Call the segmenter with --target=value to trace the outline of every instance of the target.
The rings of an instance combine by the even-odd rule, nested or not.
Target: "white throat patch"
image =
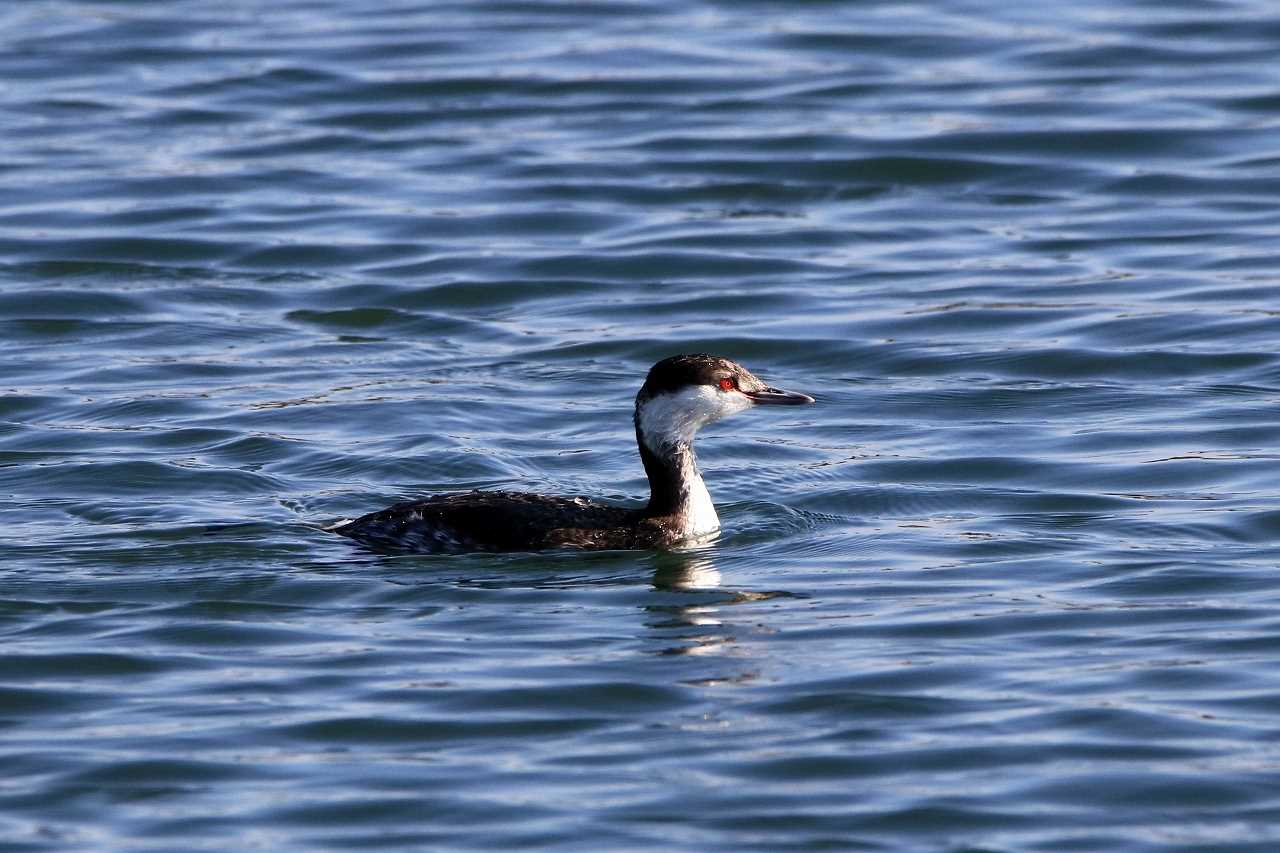
[[[743,393],[699,385],[685,388],[677,392],[657,395],[645,401],[639,412],[639,424],[641,437],[648,449],[661,458],[668,459],[675,455],[679,468],[678,475],[683,485],[681,515],[683,522],[681,533],[688,539],[713,533],[720,528],[718,515],[697,466],[692,446],[697,431],[703,426],[751,407],[751,402]]]
[[[663,446],[692,445],[695,434],[701,427],[751,407],[751,400],[740,392],[720,390],[711,386],[700,385],[687,387],[676,392],[656,395],[645,402],[639,413],[639,423],[642,436],[649,449],[661,456]]]

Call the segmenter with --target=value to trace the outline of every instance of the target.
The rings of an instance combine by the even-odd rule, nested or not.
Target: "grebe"
[[[719,519],[696,463],[692,442],[700,427],[758,405],[802,405],[816,402],[808,395],[772,388],[732,360],[705,354],[683,354],[664,359],[652,366],[635,401],[634,423],[640,456],[651,488],[648,505],[635,509],[594,502],[582,497],[569,498],[503,491],[479,491],[441,495],[398,504],[353,520],[342,521],[328,529],[379,550],[422,553],[441,552],[537,550],[552,548],[615,549],[661,548],[706,537],[720,529]]]

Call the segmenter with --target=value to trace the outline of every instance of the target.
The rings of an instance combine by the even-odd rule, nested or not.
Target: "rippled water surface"
[[[554,848],[580,850],[1276,851],[1280,833],[1280,6],[1260,0],[1015,4],[986,0],[824,3],[339,0],[45,2],[0,6],[0,837],[6,849]],[[384,557],[319,528],[419,493],[495,486],[638,501],[646,492],[630,429],[632,395],[653,360],[683,350],[731,355],[776,384],[815,395],[816,407],[752,413],[707,430],[698,446],[726,531],[702,551]]]

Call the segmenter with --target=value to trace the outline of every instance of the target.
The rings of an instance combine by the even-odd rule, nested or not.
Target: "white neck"
[[[661,461],[663,469],[673,477],[676,503],[674,514],[679,521],[682,537],[692,538],[714,533],[720,526],[718,515],[696,463],[692,442],[700,427],[751,406],[750,401],[738,392],[725,392],[710,386],[692,386],[673,393],[660,394],[646,400],[638,413],[637,423],[641,440],[649,451]]]
[[[696,458],[690,446],[686,453],[681,454],[678,461],[678,469],[682,482],[680,491],[681,503],[677,515],[682,519],[681,530],[684,537],[691,538],[702,536],[719,530],[720,524],[717,512],[696,463]]]

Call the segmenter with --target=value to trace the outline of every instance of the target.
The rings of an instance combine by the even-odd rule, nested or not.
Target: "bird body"
[[[587,549],[637,549],[664,548],[710,536],[720,528],[718,515],[697,465],[692,443],[700,427],[758,405],[796,405],[814,402],[812,397],[769,387],[744,368],[727,359],[700,353],[663,359],[652,367],[636,399],[634,422],[640,455],[650,484],[650,500],[645,507],[631,508],[604,504],[581,497],[560,497],[509,491],[479,491],[439,495],[395,505],[328,528],[377,550],[421,553],[446,552],[536,550],[564,547]]]

